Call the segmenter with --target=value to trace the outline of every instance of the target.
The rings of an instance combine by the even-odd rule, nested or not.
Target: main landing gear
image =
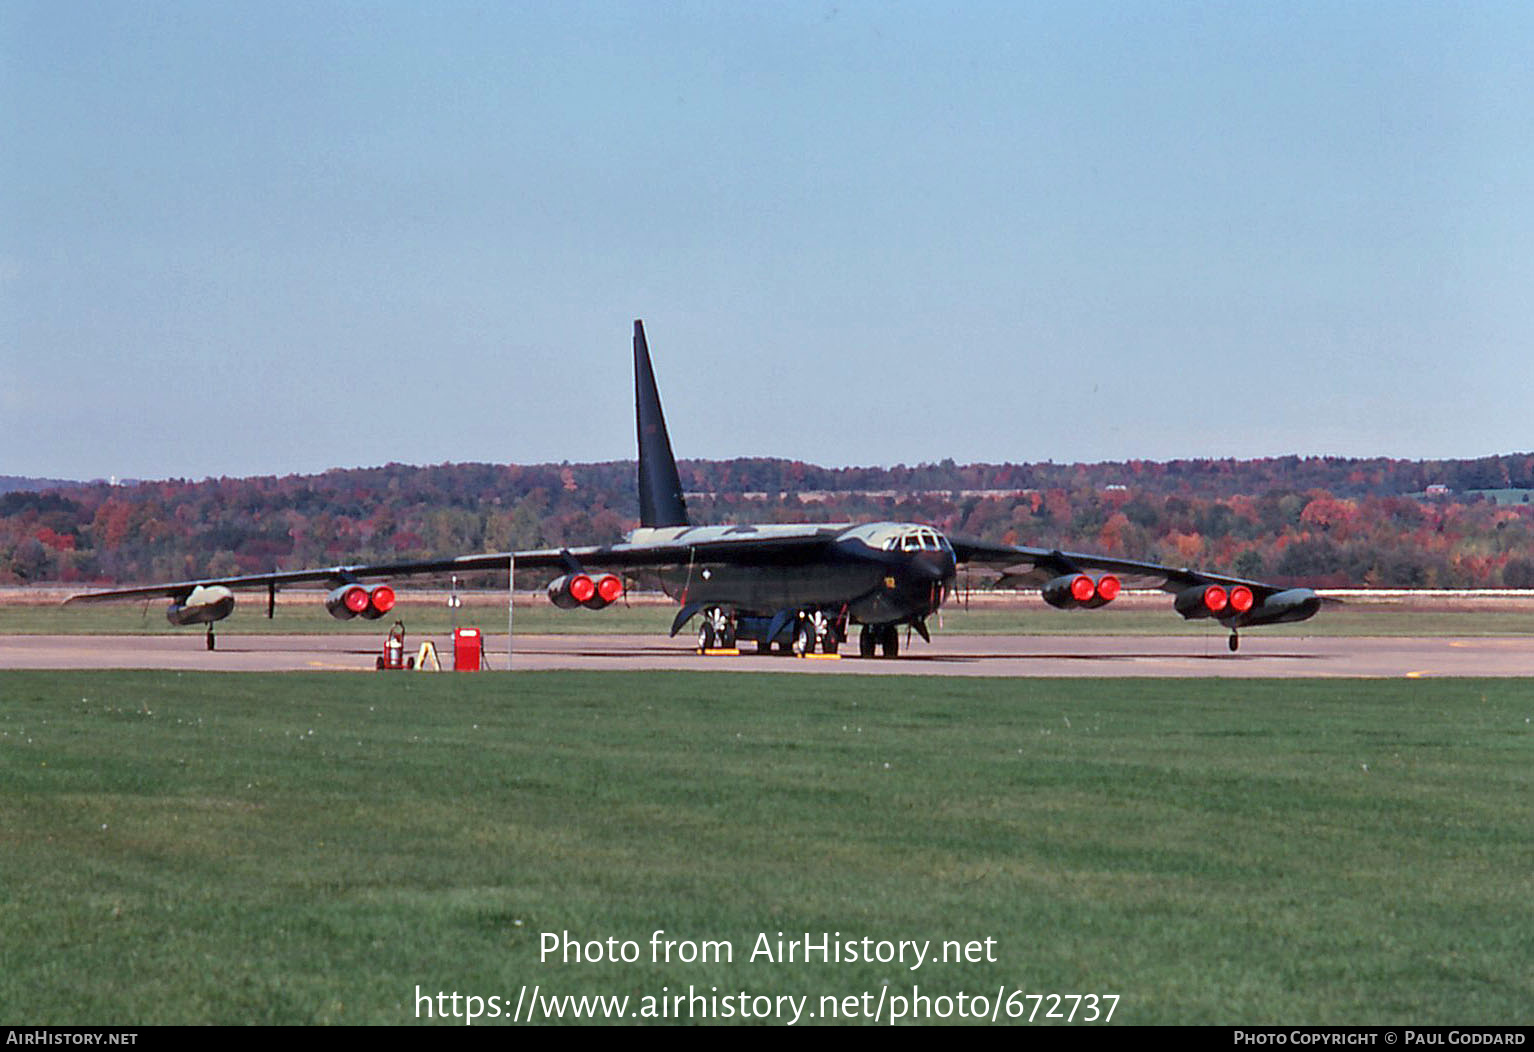
[[[874,658],[877,650],[882,650],[884,658],[896,658],[899,653],[899,637],[898,626],[894,624],[880,626],[866,625],[862,626],[859,636],[859,653],[861,658]]]
[[[723,608],[715,606],[707,608],[702,612],[702,622],[699,629],[698,642],[699,649],[705,651],[717,649],[727,650],[736,647],[736,630],[734,620],[730,612]]]
[[[1228,640],[1228,647],[1231,652],[1236,652],[1239,648],[1239,636],[1233,628]]]
[[[828,612],[811,608],[781,612],[769,618],[761,615],[742,615],[730,607],[710,606],[702,609],[697,639],[700,652],[734,651],[741,641],[756,641],[758,654],[773,653],[803,657],[818,653],[835,657],[846,636],[846,614],[839,611]]]
[[[836,624],[822,612],[815,611],[800,614],[796,621],[791,647],[792,653],[799,657],[814,653],[818,647],[821,653],[828,655],[837,655],[840,642],[840,636]]]
[[[208,625],[206,633],[206,649],[211,652],[215,650],[216,644],[214,628],[211,622]]]

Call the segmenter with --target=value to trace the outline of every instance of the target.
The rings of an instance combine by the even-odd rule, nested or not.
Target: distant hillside
[[[1082,464],[926,464],[888,468],[833,468],[768,458],[681,462],[680,471],[693,519],[700,522],[921,520],[952,533],[1011,543],[1040,544],[1219,569],[1286,582],[1388,586],[1534,586],[1534,508],[1521,498],[1534,487],[1534,454],[1435,462],[1315,457]],[[0,583],[172,580],[328,564],[617,541],[636,521],[633,461],[592,464],[388,466],[300,476],[18,486],[0,496]]]
[[[61,489],[76,488],[91,484],[70,480],[66,480],[0,475],[0,494],[15,492],[36,492]]]

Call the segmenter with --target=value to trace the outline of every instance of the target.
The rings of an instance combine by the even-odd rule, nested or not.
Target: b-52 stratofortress
[[[1199,570],[1054,549],[1004,545],[950,536],[921,523],[696,525],[690,521],[658,394],[643,324],[636,320],[633,335],[641,524],[619,544],[466,555],[450,558],[284,571],[116,589],[73,596],[67,603],[162,596],[171,598],[166,617],[175,625],[206,624],[208,649],[214,648],[213,623],[231,614],[236,589],[266,588],[270,617],[279,587],[316,582],[331,585],[325,607],[336,619],[383,617],[395,604],[395,591],[385,580],[413,575],[520,569],[559,573],[547,590],[557,607],[601,609],[624,595],[628,582],[664,591],[681,605],[670,630],[673,637],[696,617],[699,649],[731,648],[750,640],[762,651],[835,654],[856,633],[860,657],[897,657],[904,625],[931,642],[927,622],[953,591],[959,566],[984,566],[1000,572],[997,587],[1035,586],[1050,605],[1061,609],[1102,607],[1127,587],[1159,589],[1172,595],[1172,608],[1185,619],[1208,619],[1230,629],[1229,649],[1237,650],[1241,628],[1309,619],[1322,603],[1311,588],[1289,588]]]

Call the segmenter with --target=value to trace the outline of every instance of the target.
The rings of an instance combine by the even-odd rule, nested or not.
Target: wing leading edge
[[[963,538],[949,537],[958,562],[985,565],[1003,572],[997,586],[1040,585],[1063,574],[1096,570],[1115,574],[1126,587],[1149,588],[1175,593],[1199,584],[1216,583],[1226,586],[1243,585],[1264,596],[1286,590],[1281,587],[1246,579],[1187,568],[1173,568],[1158,564],[1083,553],[1064,552],[1059,550],[995,544]]]
[[[1186,619],[1212,618],[1232,629],[1231,650],[1237,648],[1236,628],[1307,620],[1318,611],[1324,601],[1310,588],[1293,588],[1205,571],[1083,553],[996,544],[962,538],[950,538],[958,563],[986,565],[1000,571],[999,587],[1042,586],[1047,601],[1053,602],[1050,593],[1073,575],[1097,573],[1115,577],[1115,586],[1155,589],[1174,595],[1174,609]]]
[[[768,565],[788,559],[799,560],[825,550],[836,536],[835,529],[816,526],[800,532],[756,535],[754,531],[711,528],[685,529],[672,536],[646,542],[478,554],[451,558],[351,565],[209,578],[83,593],[68,597],[65,604],[154,597],[183,598],[199,588],[219,586],[232,589],[278,588],[298,584],[327,584],[335,586],[374,579],[506,570],[514,557],[519,570],[650,570],[706,562],[745,566]]]

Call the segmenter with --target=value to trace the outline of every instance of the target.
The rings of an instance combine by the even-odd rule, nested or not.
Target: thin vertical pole
[[[514,636],[514,591],[515,569],[515,556],[513,552],[509,557],[508,582],[508,670],[512,669],[513,642]]]

